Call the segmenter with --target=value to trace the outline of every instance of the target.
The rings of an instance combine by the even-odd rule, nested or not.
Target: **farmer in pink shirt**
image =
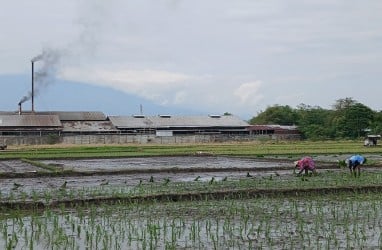
[[[303,158],[299,160],[294,162],[295,163],[295,167],[299,169],[301,171],[297,174],[299,175],[303,172],[305,171],[306,176],[308,173],[308,171],[312,171],[315,175],[316,171],[315,164],[312,158],[307,156],[308,157],[303,157]]]

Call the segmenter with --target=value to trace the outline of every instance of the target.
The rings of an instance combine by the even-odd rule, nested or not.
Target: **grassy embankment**
[[[0,152],[0,159],[46,159],[69,158],[97,158],[128,157],[151,156],[171,156],[188,155],[207,154],[236,156],[259,157],[276,156],[291,157],[295,156],[308,155],[340,154],[361,153],[382,154],[382,147],[364,147],[360,141],[332,141],[310,142],[305,141],[299,142],[284,142],[262,142],[240,143],[213,144],[167,145],[108,145],[86,146],[58,145],[57,147],[47,146],[35,146],[11,147],[7,150]]]

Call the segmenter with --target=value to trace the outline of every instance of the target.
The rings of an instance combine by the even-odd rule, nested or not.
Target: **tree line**
[[[295,108],[288,106],[276,105],[267,107],[265,111],[259,112],[258,115],[250,119],[249,124],[260,124],[264,125],[268,124],[289,125],[296,125],[304,138],[309,139],[335,139],[340,138],[353,139],[362,137],[368,134],[379,134],[382,130],[382,111],[375,111],[363,104],[351,98],[337,99],[331,109],[325,109],[318,106],[312,106],[304,104],[300,104]]]

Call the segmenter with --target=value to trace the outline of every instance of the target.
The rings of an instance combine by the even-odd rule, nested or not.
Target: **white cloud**
[[[255,82],[250,82],[241,84],[235,91],[234,89],[234,96],[238,98],[241,105],[253,105],[259,102],[263,97],[260,89],[262,85],[262,81],[253,81]]]
[[[153,101],[156,101],[162,104],[170,102],[169,101],[165,94],[184,88],[192,77],[184,74],[168,72],[169,71],[153,70],[146,69],[144,70],[118,69],[114,70],[109,70],[104,67],[99,67],[95,68],[67,68],[61,72],[61,78],[66,80],[77,81],[109,87],[123,92],[137,95]]]
[[[61,78],[66,80],[89,83],[112,88],[126,93],[133,94],[162,105],[175,105],[179,107],[191,107],[199,109],[205,109],[217,112],[223,112],[228,111],[232,112],[242,110],[249,107],[254,108],[263,97],[261,92],[262,81],[253,81],[244,83],[237,87],[237,83],[238,79],[232,78],[222,78],[214,76],[194,76],[181,73],[146,69],[144,70],[118,69],[111,70],[104,67],[90,69],[89,67],[80,69],[74,68],[66,69],[61,72]]]
[[[179,91],[175,93],[174,102],[175,106],[177,104],[182,104],[186,101],[188,97],[186,91],[182,90],[183,91]]]
[[[247,0],[229,1],[209,0],[180,1],[170,0],[159,1],[141,0],[70,0],[62,2],[44,0],[4,2],[0,11],[0,27],[3,34],[0,38],[0,74],[30,74],[30,58],[39,54],[44,47],[66,51],[60,78],[108,87],[144,98],[165,105],[175,105],[180,108],[196,108],[213,112],[226,111],[230,112],[255,113],[261,107],[277,103],[282,105],[300,103],[325,106],[334,102],[338,95],[349,95],[361,84],[366,89],[374,89],[368,99],[376,107],[380,108],[380,90],[382,48],[380,43],[382,31],[382,2],[378,0],[367,0],[348,4],[342,0],[315,0],[311,1],[291,0],[287,2],[280,0],[258,1]],[[336,92],[328,94],[326,89],[336,86]],[[5,96],[8,91],[0,91]]]

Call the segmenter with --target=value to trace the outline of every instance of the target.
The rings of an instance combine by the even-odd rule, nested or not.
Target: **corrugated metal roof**
[[[18,114],[18,112],[6,111],[0,111],[0,115],[9,115]]]
[[[97,111],[78,111],[80,112],[72,111],[47,111],[45,112],[36,112],[36,114],[43,114],[58,115],[60,120],[63,121],[104,121],[108,118],[104,115],[104,113]]]
[[[118,128],[151,128],[155,127],[154,123],[147,117],[135,116],[137,117],[129,116],[109,116],[109,118],[113,125]]]
[[[164,116],[145,116],[144,118],[131,116],[109,116],[110,121],[118,128],[155,128],[178,127],[247,127],[250,125],[248,123],[235,116],[231,115],[223,116],[171,116],[168,115]]]
[[[110,121],[64,121],[63,123],[62,121],[63,127],[63,132],[106,132],[117,131],[117,130]]]
[[[58,116],[56,115],[34,115],[30,114],[32,115],[0,115],[0,127],[61,127],[62,125]]]

